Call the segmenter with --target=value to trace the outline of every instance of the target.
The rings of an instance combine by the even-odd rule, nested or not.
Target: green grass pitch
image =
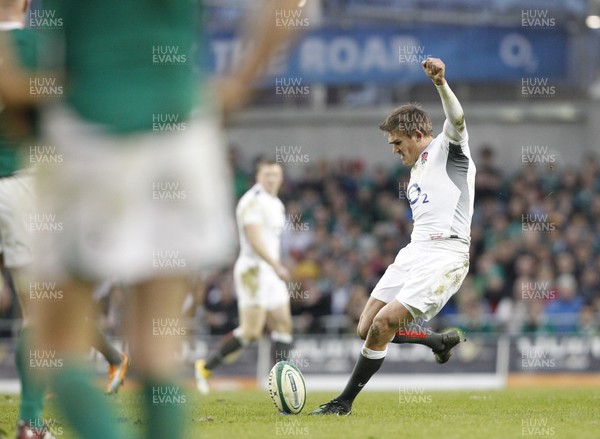
[[[309,392],[304,412],[296,416],[279,416],[266,391],[216,392],[205,398],[189,391],[184,405],[189,421],[187,437],[204,439],[305,437],[310,438],[392,438],[497,439],[532,437],[570,438],[600,438],[600,389],[515,389],[494,391],[412,392],[365,392],[359,396],[350,417],[308,417],[307,413],[332,397],[333,393]],[[141,433],[144,422],[137,407],[138,396],[131,391],[111,397],[119,412],[119,422],[131,430]],[[0,427],[9,432],[9,438],[13,438],[17,415],[18,399],[13,395],[0,395]],[[59,439],[76,438],[67,428],[58,421],[54,427],[60,429]],[[57,415],[51,399],[44,417],[51,419]]]

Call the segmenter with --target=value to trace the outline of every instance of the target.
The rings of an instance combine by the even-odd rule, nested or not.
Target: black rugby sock
[[[288,361],[293,360],[291,350],[292,352],[292,343],[288,343],[281,341],[273,341],[273,364],[284,360]]]
[[[220,347],[220,348],[213,352],[208,356],[207,361],[205,365],[205,369],[211,370],[220,365],[225,357],[230,354],[235,352],[243,347],[244,345],[241,339],[240,339],[231,332],[225,336],[224,341]]]
[[[119,365],[123,362],[123,357],[119,351],[111,344],[104,333],[100,329],[98,325],[92,320],[86,317],[86,326],[87,324],[91,333],[92,331],[92,347],[102,354],[110,365],[115,366]]]
[[[379,369],[385,358],[386,351],[374,351],[364,348],[361,353],[354,368],[350,378],[344,390],[336,399],[340,400],[350,408],[354,400],[370,379]],[[370,356],[375,356],[380,358],[369,358],[365,357],[365,351]]]
[[[416,325],[411,325],[398,331],[395,336],[391,341],[391,343],[400,344],[406,343],[417,344],[421,344],[429,347],[434,350],[441,350],[443,347],[442,334],[434,332],[428,328],[424,328]]]

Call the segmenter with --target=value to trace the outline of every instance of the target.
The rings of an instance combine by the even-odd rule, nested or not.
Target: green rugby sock
[[[117,428],[117,418],[113,409],[108,402],[107,397],[92,385],[92,374],[80,366],[65,363],[62,368],[56,372],[52,379],[52,383],[56,396],[55,400],[62,413],[75,431],[83,438],[90,439],[124,439],[129,437],[124,432]]]
[[[19,419],[28,423],[32,426],[38,426],[43,425],[42,413],[43,409],[45,390],[46,387],[43,379],[30,364],[29,360],[31,348],[32,328],[24,327],[20,332],[17,342],[15,353],[16,359],[16,364],[20,379],[21,385],[21,395]]]
[[[147,379],[144,384],[143,391],[144,402],[147,419],[147,428],[145,437],[151,439],[160,438],[179,439],[183,437],[185,421],[183,408],[187,401],[187,397],[181,387],[165,381]]]

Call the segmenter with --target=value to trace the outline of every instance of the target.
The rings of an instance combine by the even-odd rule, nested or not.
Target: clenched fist
[[[423,69],[428,77],[437,85],[441,85],[445,84],[445,64],[441,59],[437,58],[428,58],[422,62]]]

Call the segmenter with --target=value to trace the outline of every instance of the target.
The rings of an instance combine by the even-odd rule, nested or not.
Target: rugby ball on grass
[[[269,374],[268,389],[272,400],[276,407],[281,411],[290,414],[297,414],[301,412],[305,404],[306,398],[306,392],[304,379],[302,374],[298,368],[292,363],[285,361],[280,361],[274,365]]]

